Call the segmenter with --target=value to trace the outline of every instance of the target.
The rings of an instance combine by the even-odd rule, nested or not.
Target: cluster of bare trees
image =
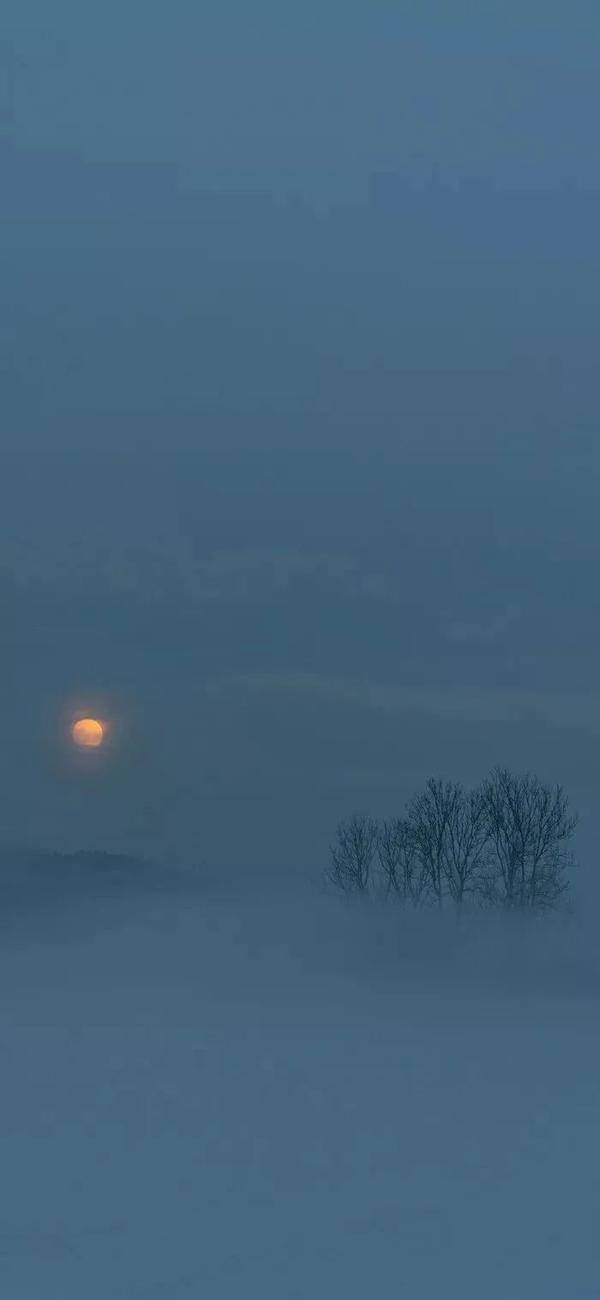
[[[441,908],[447,901],[460,908],[467,901],[513,909],[534,910],[553,909],[566,899],[569,887],[569,872],[575,861],[570,845],[579,818],[569,812],[568,799],[560,785],[546,786],[533,775],[514,775],[499,766],[476,789],[467,790],[459,783],[433,778],[409,801],[404,815],[379,824],[370,816],[355,814],[349,821],[340,823],[330,853],[328,879],[341,891],[399,898],[403,903],[419,907],[432,904]]]

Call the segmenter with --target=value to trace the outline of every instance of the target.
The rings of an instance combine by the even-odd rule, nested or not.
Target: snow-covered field
[[[520,934],[430,922],[410,926],[312,895],[259,893],[232,888],[93,902],[3,917],[0,929],[0,1095],[1,1115],[0,1294],[8,1300],[405,1300],[589,1300],[600,1295],[600,983],[592,933]]]

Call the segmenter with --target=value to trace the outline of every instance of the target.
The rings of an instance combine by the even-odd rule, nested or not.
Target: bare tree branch
[[[569,844],[578,823],[578,816],[568,812],[568,799],[560,785],[545,786],[533,775],[514,776],[507,769],[497,767],[482,785],[479,791],[487,833],[487,854],[488,876],[493,882],[493,892],[500,903],[509,908],[554,908],[566,894],[569,887],[567,872],[576,863]]]
[[[474,793],[467,792],[460,783],[430,778],[423,793],[415,795],[409,804],[408,819],[410,837],[418,860],[427,877],[435,901],[441,907],[445,894],[460,907],[467,896],[477,893],[483,873],[486,829],[480,798]]]
[[[372,881],[372,870],[378,838],[377,824],[373,818],[360,814],[354,814],[349,822],[339,822],[337,830],[336,840],[330,851],[330,863],[328,875],[331,882],[345,893],[355,892],[366,893]]]
[[[385,881],[385,896],[388,897],[393,892],[405,903],[420,906],[425,900],[429,886],[428,876],[416,853],[408,821],[403,818],[395,818],[383,823],[378,835],[377,850],[379,865]]]

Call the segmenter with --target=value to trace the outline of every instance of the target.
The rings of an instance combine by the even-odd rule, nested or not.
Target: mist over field
[[[564,920],[539,927],[426,916],[413,917],[335,899],[308,888],[263,891],[248,880],[210,881],[199,879],[123,898],[117,888],[32,913],[20,904],[2,919],[0,947],[0,1107],[4,1118],[0,1269],[4,1294],[24,1300],[135,1300],[140,1297],[288,1300],[313,1296],[425,1300],[459,1295],[467,1300],[591,1299],[599,1291],[600,1261],[596,1230],[600,1061],[597,1032],[600,972],[595,934]]]

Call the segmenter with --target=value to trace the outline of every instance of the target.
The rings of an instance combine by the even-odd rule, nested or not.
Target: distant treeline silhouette
[[[34,850],[0,851],[0,916],[8,914],[16,907],[62,905],[67,902],[94,898],[135,896],[164,887],[166,881],[177,883],[177,874],[173,872],[166,873],[158,864],[126,854],[117,854],[101,851],[85,851],[69,852]]]
[[[413,907],[473,904],[510,910],[539,911],[556,908],[567,901],[575,858],[569,846],[578,822],[578,814],[570,813],[568,799],[561,785],[547,786],[532,774],[516,775],[498,766],[476,789],[467,789],[460,783],[430,777],[423,790],[411,798],[403,815],[379,823],[371,816],[355,813],[348,822],[340,822],[330,856],[327,878],[340,891],[394,899]]]

